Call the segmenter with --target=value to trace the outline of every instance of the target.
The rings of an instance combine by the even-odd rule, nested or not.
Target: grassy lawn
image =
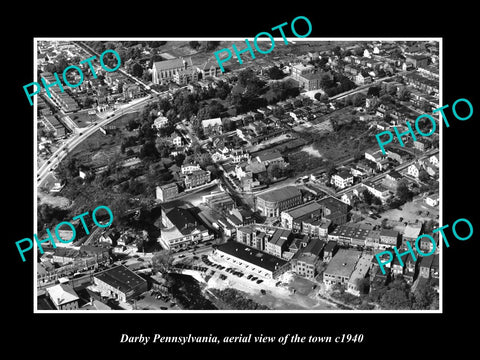
[[[111,125],[116,125],[120,127],[120,131],[119,131],[113,135],[105,135],[101,132],[99,130],[92,134],[79,145],[70,152],[69,156],[75,156],[84,161],[91,161],[93,157],[101,151],[105,154],[112,154],[112,152],[119,152],[122,139],[132,134],[123,128],[129,121],[138,118],[138,112],[123,115],[118,119],[111,123]]]

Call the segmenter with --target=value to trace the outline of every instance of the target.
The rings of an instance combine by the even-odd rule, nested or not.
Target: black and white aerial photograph
[[[441,132],[448,131],[439,108],[442,104],[442,38],[334,38],[296,37],[288,33],[288,44],[274,32],[274,43],[265,35],[256,41],[239,38],[34,38],[35,80],[25,88],[25,106],[32,106],[35,118],[35,223],[38,240],[17,244],[20,255],[34,252],[34,290],[35,312],[225,312],[331,313],[440,312],[442,305],[442,245],[440,200],[442,187]],[[468,116],[468,102],[456,103],[457,118]],[[466,237],[468,226],[457,224],[458,237]],[[455,121],[450,106],[447,113],[451,126]]]
[[[450,5],[394,2],[240,3],[133,3],[57,4],[53,1],[18,6],[3,23],[3,157],[3,259],[7,259],[3,287],[7,353],[31,349],[39,359],[64,354],[97,358],[146,359],[172,356],[177,358],[256,357],[326,356],[331,359],[413,353],[418,357],[437,357],[453,346],[469,352],[478,341],[476,332],[464,326],[475,319],[475,295],[480,226],[477,165],[479,110],[476,32],[478,25],[474,5],[458,2]]]

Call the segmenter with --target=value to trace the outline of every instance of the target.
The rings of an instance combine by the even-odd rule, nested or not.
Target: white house
[[[439,165],[439,156],[440,155],[436,154],[429,157],[429,162],[433,165],[438,167]]]
[[[341,189],[343,189],[349,186],[353,185],[353,176],[350,172],[346,170],[343,170],[338,173],[331,176],[331,183],[335,185],[337,187]]]
[[[201,170],[200,166],[197,164],[186,164],[181,166],[181,173],[184,174],[188,174],[193,172],[194,171]]]
[[[416,164],[411,164],[408,168],[407,173],[415,178],[419,179],[418,178],[420,170],[420,167]]]
[[[438,194],[433,194],[425,198],[425,203],[430,206],[432,207],[436,207],[439,203],[439,198]]]

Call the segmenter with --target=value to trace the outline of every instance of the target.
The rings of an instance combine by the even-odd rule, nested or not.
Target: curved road
[[[37,186],[41,185],[51,170],[57,167],[58,165],[68,154],[73,149],[89,136],[97,131],[101,127],[107,125],[107,124],[116,120],[127,112],[135,111],[142,107],[147,102],[151,99],[151,95],[148,96],[124,107],[116,111],[117,113],[113,116],[97,122],[96,124],[85,129],[80,133],[74,134],[69,138],[59,148],[37,171]]]

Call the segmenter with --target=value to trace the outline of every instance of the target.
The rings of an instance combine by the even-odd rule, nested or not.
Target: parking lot
[[[142,299],[137,300],[136,305],[137,309],[142,310],[179,310],[179,308],[172,299],[170,295],[164,295],[154,289],[142,294]]]
[[[209,259],[207,255],[203,255],[201,259],[207,265],[211,268],[213,268],[210,273],[210,275],[215,275],[216,271],[213,269],[216,269],[219,273],[219,278],[224,281],[228,279],[228,274],[234,277],[243,278],[257,284],[261,284],[264,280],[258,277],[251,274],[246,274],[239,270],[232,267],[230,267],[217,263],[213,262]],[[229,273],[227,274],[223,273],[224,272]]]

